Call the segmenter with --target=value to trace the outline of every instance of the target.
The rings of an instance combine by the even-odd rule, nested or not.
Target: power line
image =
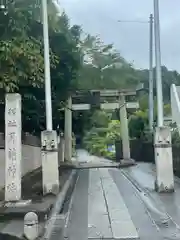
[[[119,23],[136,23],[147,24],[151,21],[146,20],[148,21],[142,20],[118,20]]]

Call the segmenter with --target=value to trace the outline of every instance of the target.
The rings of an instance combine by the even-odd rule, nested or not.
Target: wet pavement
[[[65,239],[72,240],[101,239],[141,239],[145,240],[156,239],[163,239],[160,235],[157,227],[149,215],[140,195],[127,178],[117,169],[93,169],[89,170],[79,170],[79,176],[74,193],[69,221],[65,233]]]
[[[77,153],[77,158],[72,162],[76,162],[77,169],[78,168],[90,168],[107,167],[118,167],[119,165],[120,164],[115,162],[102,157],[98,157],[93,155],[90,155],[87,151],[83,150],[78,150]]]
[[[175,182],[175,193],[163,194],[159,194],[154,191],[155,169],[153,164],[142,164],[129,168],[121,170],[113,168],[100,168],[79,170],[79,175],[72,198],[68,215],[68,219],[64,234],[64,239],[71,240],[84,240],[93,239],[97,240],[102,239],[127,239],[131,240],[135,239],[148,240],[156,240],[167,239],[171,240],[180,239],[180,205],[179,201],[180,197],[180,183],[177,178]],[[92,159],[92,157],[87,155],[86,155],[85,151],[82,160]]]
[[[137,167],[127,169],[123,171],[129,178],[141,188],[141,190],[145,195],[147,200],[144,201],[148,209],[150,208],[151,215],[156,215],[154,218],[156,223],[163,232],[165,239],[180,239],[180,201],[179,203],[180,195],[180,182],[178,177],[174,177],[175,181],[175,193],[160,194],[154,191],[154,182],[156,173],[155,170],[155,165],[151,164],[141,163],[136,166]],[[160,211],[158,213],[154,211],[153,206]],[[164,225],[163,222],[163,215],[167,221],[164,220]]]
[[[132,159],[127,160],[125,161],[122,159],[118,162],[101,157],[99,157],[92,155],[88,154],[88,152],[84,150],[78,150],[77,152],[77,156],[76,158],[72,158],[72,164],[74,168],[78,169],[82,169],[99,168],[122,168],[126,167],[133,166],[136,164],[134,160]]]

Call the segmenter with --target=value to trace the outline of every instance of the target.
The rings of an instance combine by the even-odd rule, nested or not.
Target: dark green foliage
[[[5,12],[3,11],[0,12],[0,66],[1,70],[0,75],[0,83],[1,99],[4,103],[4,94],[8,92],[18,92],[22,95],[23,107],[23,113],[22,117],[23,123],[23,130],[25,131],[38,133],[45,128],[45,112],[44,75],[43,30],[41,22],[41,1],[33,0],[28,1],[22,0],[18,0],[14,1],[7,1],[7,7]],[[50,59],[51,68],[53,119],[54,127],[55,129],[63,115],[59,111],[60,101],[66,99],[68,90],[72,88],[78,73],[80,64],[80,58],[79,49],[77,45],[80,38],[80,29],[77,25],[70,28],[67,17],[64,13],[60,18],[56,14],[56,10],[52,2],[50,0],[48,4],[49,18]],[[2,113],[1,118],[2,118],[1,122],[4,122]]]

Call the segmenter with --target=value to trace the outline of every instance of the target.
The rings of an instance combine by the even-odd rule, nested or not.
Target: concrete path
[[[65,231],[64,239],[71,240],[85,240],[92,239],[96,240],[105,239],[109,240],[120,239],[126,239],[133,240],[137,239],[146,240],[157,240],[166,239],[175,240],[180,239],[180,205],[179,201],[180,197],[180,182],[177,178],[175,186],[176,190],[174,194],[159,194],[154,191],[155,167],[153,164],[148,164],[142,163],[134,167],[122,170],[111,168],[99,169],[79,170],[79,177],[72,198],[68,221]]]
[[[99,157],[91,155],[85,150],[78,150],[77,152],[77,156],[76,160],[77,168],[88,168],[108,167],[118,167],[119,165],[120,164],[115,162],[102,157]]]
[[[67,227],[65,230],[65,239],[72,240],[84,240],[93,239],[97,240],[102,239],[129,239],[133,240],[137,239],[148,240],[158,240],[163,239],[159,233],[157,226],[155,226],[153,221],[148,214],[146,208],[137,191],[131,183],[121,172],[120,170],[114,169],[92,169],[88,170],[79,170],[79,177],[73,195]]]

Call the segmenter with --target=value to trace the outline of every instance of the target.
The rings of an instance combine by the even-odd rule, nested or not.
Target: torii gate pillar
[[[64,130],[65,134],[64,136],[65,140],[65,161],[71,161],[72,155],[72,98],[73,97],[69,96],[67,102],[67,104],[65,110],[65,132]]]
[[[131,159],[130,152],[130,146],[129,137],[128,122],[126,106],[125,97],[124,95],[120,95],[119,99],[120,109],[120,120],[121,134],[122,142],[123,156],[123,160],[129,160]]]

